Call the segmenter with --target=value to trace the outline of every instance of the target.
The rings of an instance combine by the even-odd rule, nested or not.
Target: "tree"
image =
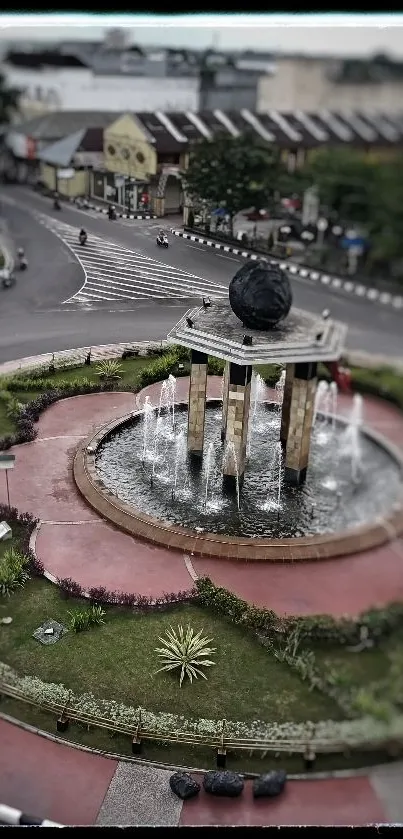
[[[360,151],[348,148],[344,149],[332,149],[324,148],[319,150],[304,168],[304,173],[312,185],[317,186],[322,204],[327,206],[331,210],[343,221],[353,223],[366,223],[371,216],[374,193],[374,185],[377,178],[378,165],[366,158]]]
[[[373,188],[373,197],[370,217],[367,224],[372,244],[370,255],[370,261],[372,265],[381,267],[403,259],[403,157],[401,156],[392,161],[381,164],[378,168],[376,181]]]
[[[261,209],[272,201],[279,182],[282,167],[279,150],[272,147],[262,147],[252,136],[244,135],[234,138],[218,134],[213,140],[204,140],[196,145],[190,155],[188,169],[181,174],[187,192],[192,198],[205,200],[215,207],[225,208],[230,218],[230,231],[232,235],[234,216],[242,210],[251,207]]]
[[[13,115],[18,109],[18,102],[21,92],[20,90],[8,86],[5,75],[0,72],[0,124],[9,123]]]

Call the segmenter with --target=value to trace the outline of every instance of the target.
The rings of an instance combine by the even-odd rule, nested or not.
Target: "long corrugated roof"
[[[220,132],[232,138],[247,133],[257,137],[262,144],[277,145],[282,148],[315,147],[325,144],[336,145],[379,146],[403,144],[403,113],[397,114],[355,112],[345,113],[323,110],[312,114],[300,111],[284,112],[273,110],[257,113],[244,109],[239,111],[161,112],[136,112],[131,115],[144,128],[149,139],[160,153],[177,154],[196,141],[212,137]],[[102,112],[65,111],[50,114],[13,126],[13,130],[42,141],[56,141],[86,128],[94,127],[105,128],[118,119],[120,113]]]

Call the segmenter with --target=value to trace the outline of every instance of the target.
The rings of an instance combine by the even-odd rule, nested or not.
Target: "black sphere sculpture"
[[[288,316],[292,303],[292,293],[290,283],[287,276],[278,265],[262,259],[247,262],[240,268],[231,281],[229,288],[229,298],[231,307],[236,316],[241,320],[245,327],[258,330],[270,330]]]

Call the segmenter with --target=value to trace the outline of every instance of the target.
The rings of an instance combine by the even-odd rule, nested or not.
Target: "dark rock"
[[[260,776],[253,781],[253,798],[272,797],[278,796],[284,789],[287,777],[285,770],[273,770]]]
[[[171,790],[182,800],[186,800],[194,797],[199,793],[201,786],[188,773],[182,772],[175,772],[170,778],[169,782]]]
[[[262,330],[267,330],[271,329],[288,316],[292,303],[292,291],[288,276],[282,271],[278,265],[262,259],[255,261],[247,261],[234,276],[229,287],[229,299],[232,310],[247,328]]]
[[[229,771],[209,771],[204,775],[203,785],[206,792],[216,796],[237,797],[241,795],[244,787],[244,782],[242,777],[236,773]]]

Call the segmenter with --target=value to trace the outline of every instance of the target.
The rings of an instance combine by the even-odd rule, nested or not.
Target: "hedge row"
[[[394,603],[383,609],[372,609],[354,618],[344,618],[336,619],[329,615],[322,615],[282,618],[270,610],[252,606],[229,591],[214,584],[208,577],[197,579],[196,584],[199,601],[202,605],[230,619],[234,624],[241,625],[268,639],[278,640],[281,636],[285,638],[298,629],[300,639],[342,645],[354,645],[360,641],[360,630],[364,625],[369,631],[369,638],[375,641],[388,636],[403,626],[403,603]]]

